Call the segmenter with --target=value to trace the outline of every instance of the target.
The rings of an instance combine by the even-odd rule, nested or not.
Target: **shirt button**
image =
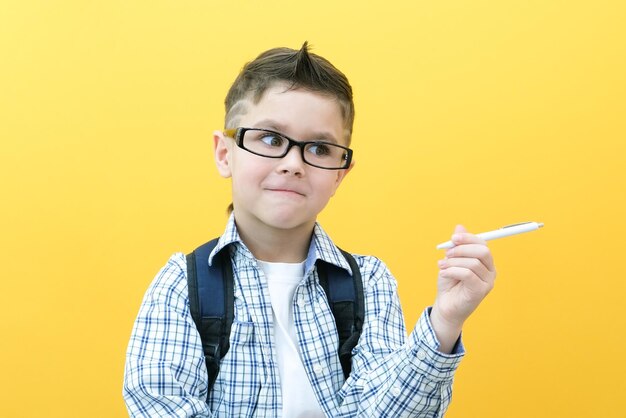
[[[316,364],[313,369],[315,373],[316,374],[320,374],[324,371],[324,367],[320,364]]]
[[[306,300],[305,302],[304,298],[299,298],[297,303],[298,305],[301,309],[305,308],[306,304]]]
[[[425,360],[427,356],[425,351],[421,350],[420,349],[417,353],[417,358],[421,361]]]
[[[401,392],[401,388],[397,386],[394,386],[391,390],[392,394],[396,397],[400,396]]]

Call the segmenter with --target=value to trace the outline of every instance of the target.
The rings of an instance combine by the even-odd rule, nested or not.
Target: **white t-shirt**
[[[325,416],[316,398],[298,351],[298,344],[293,315],[293,298],[296,288],[304,278],[304,263],[274,263],[259,261],[259,265],[267,278],[273,312],[275,343],[276,341],[277,359],[281,382],[283,407],[282,416],[286,418],[321,418]]]

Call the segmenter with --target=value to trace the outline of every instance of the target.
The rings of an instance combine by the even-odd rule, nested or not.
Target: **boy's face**
[[[292,147],[284,158],[268,158],[256,155],[238,147],[233,139],[218,131],[214,133],[216,163],[220,174],[225,177],[232,177],[232,194],[237,225],[249,234],[269,228],[276,231],[304,228],[310,232],[318,214],[325,206],[351,167],[343,170],[327,170],[311,166],[303,162],[300,147]],[[346,146],[344,122],[339,104],[333,98],[302,89],[286,90],[284,85],[279,84],[267,90],[259,102],[255,104],[250,100],[238,120],[237,127],[270,129],[299,141],[324,140]]]

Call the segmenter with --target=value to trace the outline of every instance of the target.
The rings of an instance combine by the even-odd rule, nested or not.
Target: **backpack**
[[[187,274],[190,312],[200,335],[208,373],[208,392],[210,392],[219,372],[220,360],[228,353],[230,332],[234,314],[234,283],[232,266],[227,246],[214,256],[212,267],[208,263],[208,257],[217,244],[218,238],[204,244],[186,256],[187,264]],[[340,249],[350,266],[352,275],[342,268],[321,260],[316,262],[320,282],[327,296],[337,326],[339,345],[338,353],[345,380],[350,375],[352,350],[356,345],[361,333],[364,317],[364,299],[361,275],[355,260],[350,254]]]

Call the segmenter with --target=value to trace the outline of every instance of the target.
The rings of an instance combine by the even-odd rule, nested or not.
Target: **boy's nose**
[[[293,174],[300,175],[304,172],[304,166],[305,164],[302,158],[301,151],[299,147],[293,146],[283,158],[279,159],[278,170],[281,172],[288,172]]]

